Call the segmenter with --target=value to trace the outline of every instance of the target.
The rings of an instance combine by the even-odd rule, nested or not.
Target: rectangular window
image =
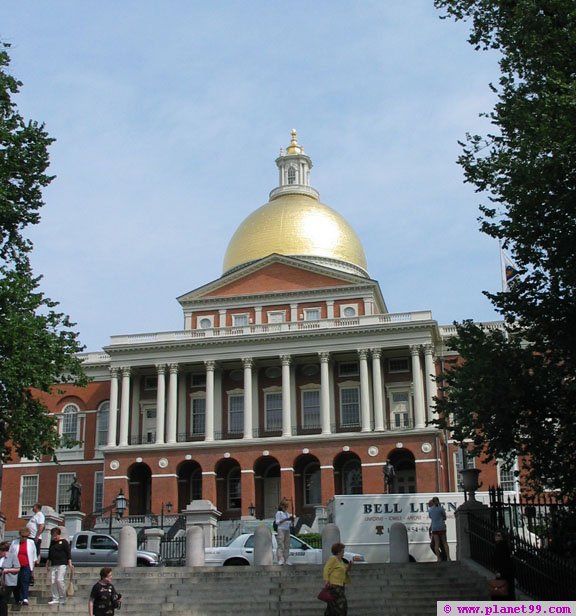
[[[504,468],[501,462],[498,462],[499,484],[501,489],[505,491],[517,491],[518,487],[518,481],[515,475],[516,465],[514,465],[511,469],[507,470]]]
[[[304,320],[309,321],[316,321],[320,320],[321,316],[321,312],[319,308],[311,308],[309,309],[305,309],[303,315],[304,313]]]
[[[156,408],[152,407],[145,408],[143,430],[145,438],[145,443],[151,443],[155,442],[156,438],[156,420],[157,412]]]
[[[194,387],[205,387],[206,383],[206,375],[205,373],[203,374],[192,374],[191,382],[191,386]]]
[[[304,428],[316,428],[320,427],[320,390],[310,390],[302,392],[302,422]]]
[[[343,388],[340,390],[341,424],[343,426],[356,426],[360,425],[359,388],[355,387],[350,388]]]
[[[340,362],[338,365],[338,373],[340,377],[357,376],[359,373],[359,362]]]
[[[267,316],[267,320],[269,324],[278,323],[283,323],[285,320],[285,312],[283,311],[275,311],[271,312],[268,312]]]
[[[105,408],[104,406],[98,411],[97,420],[98,424],[97,435],[97,446],[104,446],[107,444],[109,424],[109,408],[108,404]]]
[[[201,435],[205,433],[206,398],[192,398],[191,421],[191,432],[195,435]]]
[[[229,433],[243,433],[244,411],[244,395],[231,395],[229,398]]]
[[[33,515],[33,506],[38,500],[38,485],[39,479],[38,475],[25,475],[21,477],[21,492],[20,515],[23,516],[29,516]]]
[[[241,509],[241,484],[240,471],[236,472],[233,472],[229,475],[228,480],[228,509]]]
[[[156,390],[157,388],[157,376],[145,376],[144,379],[144,389],[147,390]]]
[[[276,431],[282,429],[282,393],[268,393],[265,397],[265,407],[266,429],[268,431]]]
[[[102,511],[103,507],[103,493],[104,475],[103,471],[96,471],[94,475],[94,511],[98,512]]]
[[[401,392],[393,392],[391,396],[391,413],[392,429],[403,429],[411,427],[410,416],[410,395],[408,391]]]
[[[249,318],[247,314],[235,314],[237,315],[232,315],[233,322],[233,326],[238,327],[243,327],[248,325],[249,323]]]
[[[75,475],[74,473],[59,473],[57,477],[57,510],[59,514],[70,510],[70,495],[69,486],[73,483]]]
[[[396,373],[409,372],[409,362],[408,358],[392,358],[388,360],[388,369],[389,373]]]

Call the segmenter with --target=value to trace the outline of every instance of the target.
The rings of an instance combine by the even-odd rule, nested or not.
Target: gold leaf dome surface
[[[358,237],[352,228],[340,214],[311,196],[303,194],[281,194],[252,213],[241,223],[229,243],[224,259],[224,273],[234,269],[241,265],[258,260],[274,253],[349,264],[366,273],[367,267],[365,253]]]

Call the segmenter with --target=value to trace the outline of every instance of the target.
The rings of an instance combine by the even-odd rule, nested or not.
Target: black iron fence
[[[509,538],[517,583],[519,588],[533,597],[542,600],[576,600],[576,556],[575,551],[576,531],[576,518],[574,506],[555,495],[545,495],[527,498],[516,496],[505,496],[501,488],[490,488],[490,512],[488,516],[471,516],[469,528],[472,558],[490,570],[495,571],[493,562],[494,536],[496,530],[504,530]]]

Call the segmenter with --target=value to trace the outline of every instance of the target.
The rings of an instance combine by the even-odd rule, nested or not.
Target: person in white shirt
[[[286,499],[283,499],[279,504],[275,517],[275,522],[277,529],[277,533],[276,537],[277,541],[277,561],[279,565],[292,564],[288,562],[290,547],[290,532],[292,523],[294,519],[293,515],[287,512],[288,503]]]
[[[43,508],[39,502],[33,505],[33,515],[28,522],[26,526],[30,532],[29,538],[34,540],[36,547],[37,553],[40,554],[40,550],[42,539],[42,535],[45,525],[45,517],[41,510]]]

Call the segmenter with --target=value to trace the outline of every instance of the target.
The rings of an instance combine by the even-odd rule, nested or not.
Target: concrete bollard
[[[406,527],[403,523],[397,522],[391,525],[389,537],[390,537],[390,563],[409,563],[408,537]]]
[[[270,529],[265,525],[263,524],[257,527],[254,534],[254,565],[261,566],[272,565],[273,563],[272,535]]]
[[[137,534],[135,529],[130,526],[125,526],[120,530],[118,556],[118,567],[137,567],[137,558],[136,554],[137,550]]]
[[[341,541],[340,536],[340,531],[338,526],[332,523],[328,523],[330,524],[326,524],[322,532],[322,562],[325,563],[332,555],[331,549],[332,545]]]
[[[205,566],[205,538],[203,529],[199,526],[191,526],[186,531],[186,567]]]

